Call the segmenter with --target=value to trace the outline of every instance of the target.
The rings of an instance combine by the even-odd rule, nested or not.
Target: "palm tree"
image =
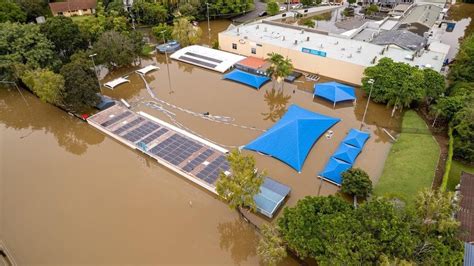
[[[275,86],[275,82],[279,82],[278,83],[282,82],[282,86],[281,88],[283,91],[284,79],[284,78],[290,74],[293,70],[293,66],[290,59],[286,58],[286,59],[281,55],[273,52],[268,54],[269,58],[269,60],[271,63],[270,67],[267,69],[267,73],[272,77],[273,81],[273,89]]]

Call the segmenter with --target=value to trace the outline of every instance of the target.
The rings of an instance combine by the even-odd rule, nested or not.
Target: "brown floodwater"
[[[77,264],[215,264],[255,265],[259,263],[256,251],[258,236],[253,228],[241,222],[237,214],[214,196],[138,152],[133,151],[82,122],[24,92],[26,103],[15,89],[0,89],[0,236],[19,265],[43,264],[52,265]],[[222,80],[222,74],[174,61],[170,65],[172,89],[169,87],[164,57],[160,55],[142,61],[142,66],[154,63],[160,66],[160,70],[149,73],[146,78],[157,97],[172,104],[195,112],[232,117],[234,124],[263,129],[269,128],[292,103],[313,111],[343,119],[332,128],[334,135],[331,139],[322,138],[314,145],[300,174],[279,161],[256,153],[244,151],[256,157],[258,169],[266,171],[268,175],[292,188],[291,194],[284,206],[292,206],[305,195],[329,195],[337,192],[337,187],[325,182],[321,184],[317,176],[350,128],[359,128],[366,100],[361,91],[357,90],[358,104],[344,103],[336,106],[319,99],[312,100],[311,88],[313,84],[301,78],[293,84],[285,84],[282,91],[279,84],[272,90],[273,83],[268,83],[258,91],[240,84]],[[129,101],[135,110],[145,111],[171,123],[178,122],[188,130],[227,147],[244,145],[259,135],[259,131],[204,120],[171,107],[165,106],[173,115],[164,113],[146,105],[151,99],[142,80],[132,72],[140,67],[134,67],[111,72],[104,76],[102,82],[127,74],[131,82],[111,90],[104,88],[103,93],[112,97]],[[390,118],[390,109],[371,102],[366,119],[371,136],[355,165],[366,170],[375,182],[380,175],[391,144],[383,128],[393,132],[399,129],[399,117]],[[258,224],[269,221],[263,217],[253,215],[252,219]],[[296,265],[295,261],[287,258],[282,265]]]

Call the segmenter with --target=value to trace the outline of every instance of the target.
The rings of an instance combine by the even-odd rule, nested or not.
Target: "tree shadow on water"
[[[256,245],[259,239],[257,234],[254,229],[241,219],[236,219],[232,221],[219,224],[217,228],[219,232],[220,236],[220,248],[229,251],[233,260],[234,260],[235,264],[239,265],[244,262],[250,257],[256,256]]]
[[[265,120],[270,120],[274,122],[281,118],[286,112],[288,103],[292,96],[288,95],[284,95],[283,91],[282,90],[278,90],[278,91],[273,88],[272,89],[265,92],[264,99],[267,104],[269,108],[269,109],[268,113],[262,113],[264,121]]]

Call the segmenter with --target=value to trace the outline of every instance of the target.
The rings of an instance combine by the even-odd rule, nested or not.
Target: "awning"
[[[321,97],[334,103],[334,105],[339,102],[343,101],[354,100],[356,99],[354,88],[337,82],[327,82],[325,83],[318,83],[314,85],[314,96]]]
[[[258,90],[262,86],[271,79],[265,76],[256,75],[236,69],[231,72],[227,74],[224,75],[224,79],[226,79],[238,82],[252,87]]]
[[[115,87],[121,84],[125,83],[130,82],[128,79],[121,77],[116,79],[115,79],[104,84],[104,86],[108,88],[113,90]]]
[[[341,160],[350,164],[353,164],[361,151],[361,148],[358,148],[343,142],[344,143],[341,143],[336,151],[333,155],[334,158]]]
[[[300,172],[308,154],[311,149],[320,136],[335,124],[340,121],[340,119],[327,116],[312,112],[295,105],[291,105],[286,113],[280,120],[264,133],[243,148],[263,153],[278,159]]]
[[[361,149],[370,136],[370,134],[366,132],[361,131],[356,129],[351,129],[348,134],[344,139],[343,142],[347,144],[349,144],[353,146]]]
[[[286,197],[290,192],[290,187],[286,186],[270,178],[266,177],[263,184],[260,188],[260,193],[254,196],[254,199],[257,206],[257,210],[264,215],[270,218],[272,218],[277,209],[280,207]]]
[[[134,71],[139,74],[144,75],[151,71],[159,69],[161,69],[157,66],[153,65],[149,65],[141,69]]]
[[[323,179],[328,181],[338,186],[341,186],[342,182],[342,173],[346,171],[351,168],[351,164],[345,162],[341,160],[331,157],[325,168],[320,174],[320,175]]]

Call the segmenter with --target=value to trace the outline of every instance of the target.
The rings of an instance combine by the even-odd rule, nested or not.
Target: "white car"
[[[278,10],[282,11],[286,11],[287,9],[287,7],[285,6],[280,6],[280,9]]]

